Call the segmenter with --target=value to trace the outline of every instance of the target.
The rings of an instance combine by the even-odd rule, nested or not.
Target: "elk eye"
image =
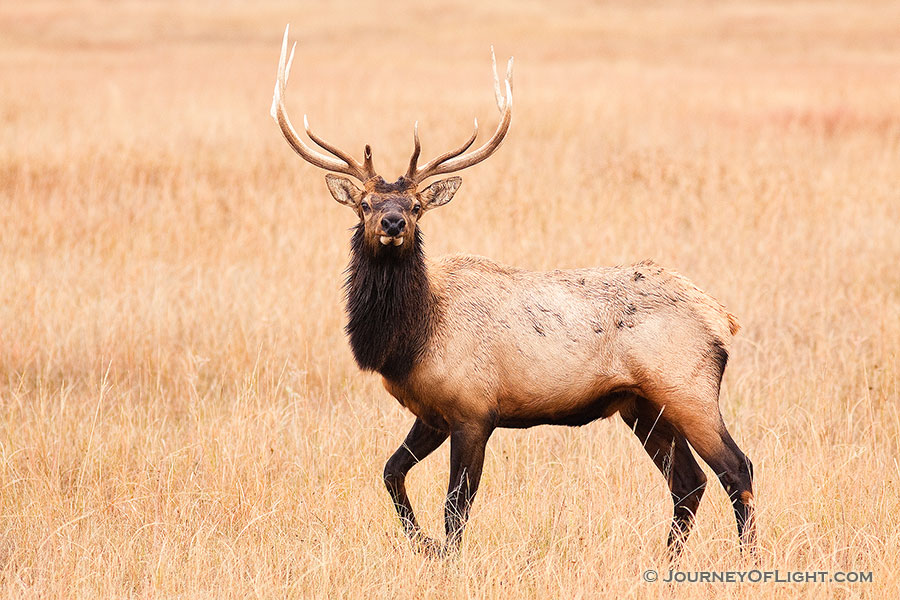
[[[361,206],[364,213],[368,213],[370,211],[370,207],[368,203],[364,201],[365,202],[362,202]]]
[[[415,204],[412,209],[412,212],[414,215],[418,215],[420,211],[420,207],[421,208],[419,204]]]

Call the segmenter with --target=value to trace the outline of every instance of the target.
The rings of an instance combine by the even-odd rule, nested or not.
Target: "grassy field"
[[[508,2],[331,3],[11,2],[0,5],[0,594],[5,597],[360,597],[372,598],[789,597],[896,597],[900,587],[900,8],[896,2],[546,3]],[[371,142],[378,170],[391,179],[406,169],[416,119],[427,158],[465,139],[476,115],[487,131],[495,126],[489,47],[516,58],[514,126],[498,155],[468,172],[454,202],[423,219],[427,253],[472,252],[533,269],[631,263],[648,257],[684,273],[738,315],[744,327],[734,344],[722,394],[722,413],[737,441],[755,463],[760,550],[756,565],[740,556],[727,496],[718,484],[709,486],[681,570],[872,571],[872,583],[667,584],[642,581],[645,569],[668,570],[663,547],[672,505],[663,480],[619,418],[583,427],[501,431],[493,437],[461,556],[445,562],[418,556],[407,545],[381,481],[382,464],[403,438],[413,418],[384,392],[377,377],[358,372],[344,337],[341,286],[354,214],[330,199],[322,175],[292,154],[268,114],[283,26],[288,21],[299,44],[287,102],[296,123],[305,111],[319,134],[358,155]],[[446,446],[411,472],[408,488],[426,530],[440,533],[449,452]]]

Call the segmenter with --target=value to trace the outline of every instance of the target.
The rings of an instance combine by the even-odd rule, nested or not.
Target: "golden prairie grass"
[[[900,8],[894,3],[629,3],[618,7],[566,0],[552,3],[174,3],[43,2],[0,6],[0,589],[6,597],[667,597],[894,597],[900,589],[900,64]],[[423,220],[428,253],[472,252],[533,269],[629,263],[648,258],[681,271],[722,301],[743,323],[724,382],[721,409],[731,431],[755,464],[761,550],[756,565],[739,556],[728,498],[716,483],[708,488],[681,570],[872,571],[871,584],[649,584],[640,579],[645,568],[665,571],[664,546],[671,506],[666,486],[632,435],[617,418],[576,429],[546,427],[495,434],[461,556],[445,563],[414,554],[405,542],[380,480],[383,462],[402,440],[413,418],[354,365],[344,338],[340,288],[353,214],[330,199],[321,174],[292,155],[268,115],[283,23],[300,42],[287,102],[296,123],[306,111],[322,136],[358,154],[371,142],[380,173],[399,175],[410,153],[412,121],[419,120],[425,155],[431,156],[468,136],[472,115],[490,130],[494,122],[488,46],[517,60],[513,129],[498,155],[467,173],[454,202]],[[409,490],[426,530],[439,534],[448,460],[446,446],[411,472]]]

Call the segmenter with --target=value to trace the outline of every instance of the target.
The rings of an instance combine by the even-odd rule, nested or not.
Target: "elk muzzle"
[[[400,212],[386,214],[381,220],[381,226],[383,233],[380,237],[380,242],[384,245],[401,245],[403,242],[403,236],[406,226],[406,220]]]

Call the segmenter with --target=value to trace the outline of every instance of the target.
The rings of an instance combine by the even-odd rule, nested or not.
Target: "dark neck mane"
[[[353,354],[361,369],[376,371],[388,379],[399,382],[405,379],[423,352],[431,334],[433,314],[433,300],[429,285],[422,247],[420,231],[416,230],[412,248],[400,253],[387,251],[378,256],[365,242],[362,224],[356,227],[351,242],[351,256],[345,287],[348,321],[346,328]]]

